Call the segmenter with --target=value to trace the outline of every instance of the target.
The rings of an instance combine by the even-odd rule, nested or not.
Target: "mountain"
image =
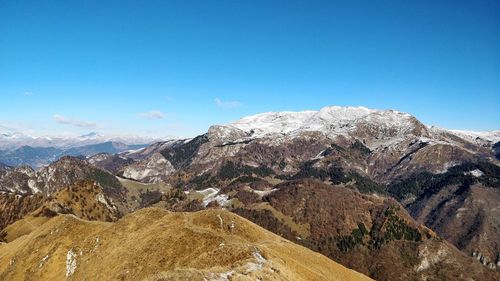
[[[151,205],[171,189],[170,185],[162,183],[154,184],[143,184],[119,178],[102,169],[97,168],[86,161],[75,157],[66,156],[36,172],[30,166],[14,167],[8,167],[0,171],[0,231],[7,225],[16,221],[43,205],[56,200],[57,204],[49,203],[69,213],[77,214],[82,207],[73,207],[77,205],[96,206],[92,203],[78,202],[86,197],[80,194],[82,190],[91,191],[98,188],[102,191],[102,195],[92,193],[88,196],[98,196],[100,201],[110,203],[106,205],[117,207],[111,217],[119,217],[139,208]],[[92,211],[88,211],[92,216],[97,217]],[[96,184],[89,186],[88,181]],[[108,215],[102,214],[98,216],[108,217]],[[57,198],[67,198],[62,201]],[[86,219],[86,216],[79,216]]]
[[[0,178],[0,188],[8,192],[42,193],[53,194],[63,186],[84,178],[96,181],[103,187],[103,192],[124,215],[133,210],[153,206],[176,211],[195,211],[211,208],[224,208],[247,218],[265,228],[378,280],[499,280],[495,254],[500,252],[496,237],[500,237],[496,199],[500,194],[498,187],[498,144],[494,133],[473,137],[471,133],[466,134],[425,125],[409,114],[392,110],[376,110],[359,107],[326,107],[318,111],[266,113],[247,117],[225,125],[213,125],[205,134],[189,139],[158,142],[144,148],[115,154],[100,154],[84,159],[67,158],[68,166],[57,162],[38,171],[7,169]]]
[[[500,229],[500,209],[498,205],[500,198],[500,167],[487,162],[481,162],[474,164],[464,164],[451,168],[445,173],[439,174],[421,173],[402,181],[395,183],[388,188],[393,196],[400,199],[415,218],[435,230],[446,239],[468,254],[474,256],[483,264],[493,269],[500,266],[500,237],[498,229]]]
[[[415,175],[428,173],[441,176],[454,167],[484,162],[497,167],[499,163],[495,155],[496,144],[495,133],[484,133],[479,137],[466,137],[472,135],[425,125],[409,114],[392,110],[374,110],[361,107],[327,107],[317,111],[264,113],[243,118],[230,124],[211,126],[207,133],[190,139],[158,143],[147,148],[125,155],[135,162],[114,168],[118,175],[146,183],[166,182],[173,186],[189,190],[204,190],[214,198],[218,198],[216,205],[225,202],[224,198],[231,197],[226,188],[237,182],[252,184],[271,190],[278,184],[300,179],[313,178],[328,182],[332,185],[341,184],[360,192],[384,197],[395,196],[420,223],[430,224],[429,220],[419,214],[418,208],[408,204],[411,194],[401,196],[394,189],[397,183],[412,179]],[[493,268],[499,248],[494,239],[480,239],[481,233],[474,224],[462,231],[469,233],[468,241],[484,241],[478,244],[461,242],[459,232],[454,232],[458,238],[452,239],[450,235],[453,231],[431,224],[439,236],[448,237],[452,243],[468,255],[488,256],[486,265]],[[478,204],[475,209],[490,218],[484,225],[490,235],[500,238],[500,231],[493,216],[496,214],[494,204]],[[368,268],[355,268],[361,271],[386,280],[394,280],[389,276],[390,268],[380,267],[380,273]],[[169,208],[194,210],[206,208],[207,204],[191,201],[185,205],[168,203]],[[450,217],[455,215],[445,208],[436,208],[435,217]],[[492,182],[485,181],[484,185],[495,199],[499,191],[491,188]],[[247,194],[241,200],[255,200],[255,195]],[[473,200],[472,193],[465,193],[464,201]],[[440,185],[443,191],[453,194],[447,185]],[[307,246],[317,250],[316,242]],[[411,272],[409,265],[401,272]],[[349,233],[354,229],[340,227]],[[351,266],[349,260],[339,260]],[[368,264],[375,265],[378,261],[372,260]],[[455,258],[464,262],[470,259]],[[257,218],[248,217],[258,223]],[[448,252],[456,253],[456,248]],[[336,213],[335,209],[326,209]],[[312,188],[308,193],[315,193]]]
[[[114,175],[95,167],[83,160],[73,157],[65,156],[53,163],[37,171],[27,166],[18,167],[7,170],[0,178],[0,191],[11,193],[30,195],[40,193],[49,197],[65,186],[71,185],[80,180],[92,180],[100,184],[107,195],[118,203],[123,202],[126,191]]]
[[[0,192],[7,192],[19,194],[28,194],[37,193],[41,191],[35,186],[35,181],[36,173],[31,167],[27,166],[21,166],[19,167],[11,167],[4,169],[0,169]]]
[[[44,166],[64,156],[82,156],[87,157],[101,153],[106,153],[115,154],[121,152],[140,149],[146,147],[146,144],[127,145],[127,144],[119,142],[113,142],[109,141],[109,142],[100,143],[63,149],[52,147],[37,147],[25,146],[12,150],[0,151],[0,161],[12,166],[28,165],[36,169]]]
[[[41,206],[46,199],[42,194],[30,195],[21,195],[14,193],[0,192],[0,241],[2,241],[2,237],[1,232],[4,228],[10,224],[15,222],[21,219],[28,214],[32,212]]]
[[[26,194],[22,195],[4,192],[0,193],[0,240],[4,235],[8,241],[9,237],[2,230],[8,225],[17,221],[30,214],[35,217],[46,216],[53,216],[57,214],[71,214],[83,219],[106,221],[113,221],[121,216],[117,208],[113,203],[105,194],[101,186],[97,182],[81,180],[64,187],[48,196],[41,193],[33,194]]]
[[[51,147],[61,149],[67,149],[69,148],[109,142],[116,142],[128,144],[149,144],[161,140],[161,138],[157,138],[131,135],[102,135],[96,132],[92,132],[79,136],[33,136],[19,131],[3,129],[0,133],[0,150],[13,150],[22,146],[41,147]]]
[[[107,142],[89,145],[78,147],[74,147],[63,151],[61,155],[76,156],[91,156],[99,153],[103,153],[114,154],[126,151],[132,150],[136,150],[149,146],[145,144],[140,144],[128,145],[124,143],[118,142],[112,142]]]
[[[175,170],[164,157],[160,152],[168,148],[185,143],[187,140],[170,140],[170,141],[155,143],[143,149],[139,149],[134,151],[127,151],[113,156],[107,155],[97,155],[88,160],[92,163],[97,166],[112,172],[122,177],[136,180],[139,179],[145,182],[152,182],[150,183],[160,182],[167,175],[175,171]]]
[[[372,280],[363,275],[348,269],[323,256],[288,241],[257,226],[249,221],[227,211],[213,210],[191,213],[173,213],[159,209],[144,209],[128,215],[114,223],[92,222],[81,220],[73,216],[61,215],[48,219],[36,220],[37,228],[22,231],[30,217],[9,226],[7,234],[13,239],[0,246],[0,280],[21,280],[32,278],[39,280],[144,280],[329,280]]]
[[[141,164],[136,169],[133,164],[123,167],[133,179],[144,181],[153,181],[166,180],[177,171],[189,172],[199,176],[203,171],[217,168],[226,158],[241,159],[243,165],[256,167],[260,165],[268,167],[276,173],[289,176],[299,171],[305,162],[314,160],[316,166],[328,167],[332,161],[344,168],[369,177],[379,182],[388,183],[397,178],[421,171],[439,173],[455,165],[466,162],[484,160],[497,162],[493,149],[494,142],[485,139],[477,142],[471,142],[447,130],[426,126],[409,114],[391,110],[373,110],[361,107],[327,107],[317,111],[266,113],[243,118],[230,124],[212,126],[206,134],[192,139],[174,141],[152,146],[151,153],[137,158]],[[153,174],[141,173],[146,165],[149,170],[159,171]],[[160,153],[169,163],[162,162],[158,156],[153,153]],[[159,161],[157,167],[153,167],[155,161]]]
[[[95,166],[104,170],[108,171],[113,174],[118,174],[121,168],[130,164],[134,163],[133,159],[120,155],[116,154],[104,153],[98,153],[88,158],[87,161],[91,164]]]
[[[0,161],[9,165],[14,166],[28,165],[37,168],[52,162],[58,159],[64,150],[52,147],[39,147],[23,146],[13,150],[0,151]]]
[[[493,143],[498,143],[500,140],[500,130],[498,130],[487,132],[466,131],[462,130],[449,130],[453,133],[462,138],[466,139],[471,142],[475,142],[481,144],[486,142]]]
[[[166,205],[175,210],[193,210],[221,206],[236,213],[281,236],[323,254],[344,265],[377,280],[495,280],[499,276],[465,254],[423,225],[415,221],[405,209],[394,199],[360,193],[354,190],[356,183],[336,185],[327,184],[321,181],[309,179],[285,181],[273,186],[265,182],[250,181],[240,179],[221,189],[211,188],[188,192],[184,201],[178,201],[171,206],[167,199]]]
[[[392,110],[375,110],[362,107],[325,107],[318,111],[288,112],[275,112],[259,114],[243,118],[237,121],[221,127],[229,131],[239,130],[254,137],[262,137],[272,135],[281,135],[298,134],[309,131],[319,131],[331,136],[342,135],[367,133],[367,130],[372,129],[372,132],[385,133],[389,134],[379,137],[384,138],[389,138],[402,137],[409,133],[416,135],[423,135],[427,134],[424,126],[409,114]]]

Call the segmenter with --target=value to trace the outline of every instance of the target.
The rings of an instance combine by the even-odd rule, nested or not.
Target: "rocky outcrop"
[[[143,160],[137,161],[132,164],[125,166],[118,174],[125,178],[147,182],[154,183],[166,178],[175,171],[175,169],[170,162],[166,159],[159,153],[156,153]]]

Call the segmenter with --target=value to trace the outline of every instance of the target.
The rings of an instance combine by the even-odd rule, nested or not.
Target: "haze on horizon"
[[[205,132],[210,125],[226,123],[247,115],[270,111],[318,110],[325,106],[362,106],[378,109],[393,109],[410,113],[426,124],[452,129],[462,129],[478,131],[499,129],[500,109],[500,1],[416,1],[412,3],[399,1],[359,1],[355,4],[343,1],[105,1],[0,1],[0,131],[16,130],[36,135],[82,135],[88,133],[164,136],[192,136]]]

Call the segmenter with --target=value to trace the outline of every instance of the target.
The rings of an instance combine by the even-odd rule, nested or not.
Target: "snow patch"
[[[228,199],[228,195],[224,194],[218,194],[220,190],[221,189],[215,188],[207,188],[207,189],[196,191],[195,192],[202,195],[203,197],[203,204],[205,207],[210,203],[214,201],[216,201],[220,206],[224,206],[228,204],[229,200]]]
[[[471,175],[475,177],[480,177],[484,175],[484,172],[479,169],[477,169],[467,172],[463,173],[466,175]]]
[[[272,188],[274,189],[266,190],[257,190],[251,189],[252,192],[255,193],[261,197],[267,196],[268,195],[277,190],[279,189],[276,188]]]
[[[73,275],[77,267],[76,255],[71,248],[67,253],[66,260],[66,277]]]

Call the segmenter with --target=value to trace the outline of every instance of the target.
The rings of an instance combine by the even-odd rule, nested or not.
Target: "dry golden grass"
[[[46,217],[42,217],[26,216],[25,218],[10,225],[6,227],[2,232],[6,234],[5,239],[6,242],[10,242],[24,235],[28,234],[32,232],[41,225],[48,221],[50,218]]]
[[[193,213],[174,213],[156,208],[148,208],[129,214],[115,223],[85,221],[70,215],[60,215],[43,222],[37,227],[17,232],[17,239],[6,244],[0,244],[0,280],[145,280],[149,281],[172,280],[341,280],[372,280],[365,276],[348,269],[319,254],[297,245],[269,232],[245,219],[224,210],[210,210]],[[8,227],[12,234],[22,227],[22,221]]]

